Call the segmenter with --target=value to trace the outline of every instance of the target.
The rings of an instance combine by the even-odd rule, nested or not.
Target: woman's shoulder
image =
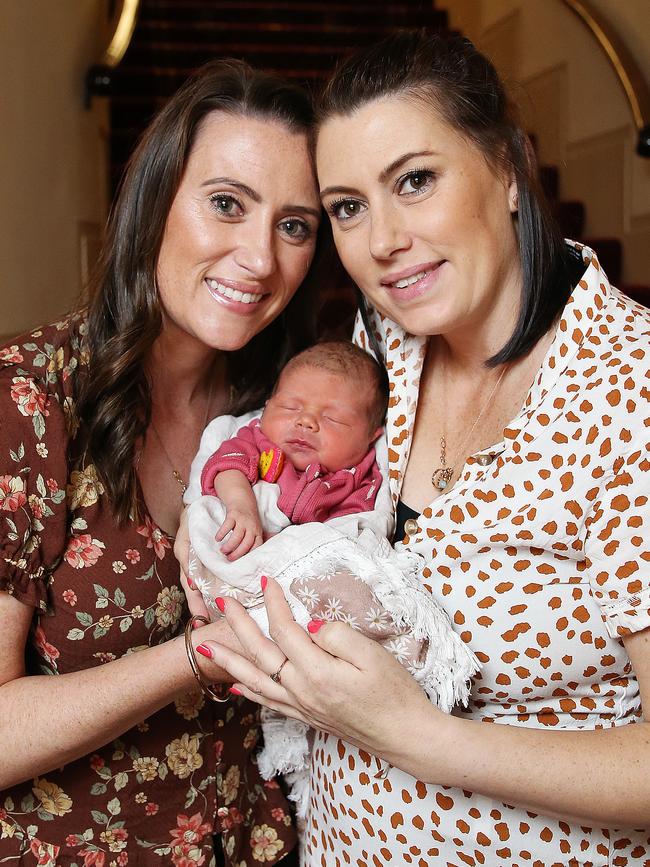
[[[636,341],[646,342],[650,336],[650,309],[629,297],[616,287],[610,287],[610,307],[615,322],[620,323],[620,335],[627,342],[632,343]]]
[[[613,355],[619,359],[629,355],[634,363],[647,361],[646,346],[650,332],[650,310],[627,296],[611,284],[596,255],[590,248],[572,242],[571,248],[574,255],[581,258],[583,270],[576,283],[563,315],[560,328],[576,327],[580,342],[584,337],[597,358],[609,363]]]
[[[650,310],[627,296],[617,288],[608,285],[605,295],[605,303],[587,338],[587,345],[592,347],[596,357],[601,364],[619,375],[626,372],[634,378],[628,382],[628,389],[633,381],[640,387],[647,388],[647,378],[650,367]]]
[[[27,604],[43,608],[48,606],[48,588],[52,566],[60,560],[66,543],[67,521],[66,490],[69,479],[67,445],[76,428],[72,383],[83,360],[83,315],[75,315],[15,338],[0,349],[0,512],[2,516],[1,548],[5,568],[0,576],[0,589],[11,593]]]
[[[44,385],[48,392],[57,391],[57,384],[63,391],[76,372],[88,366],[88,353],[86,343],[87,316],[85,309],[68,314],[62,319],[14,337],[0,347],[0,374],[28,377]]]
[[[574,291],[569,315],[565,315],[563,323],[569,326],[564,335],[565,345],[575,340],[580,348],[574,361],[568,365],[572,381],[567,386],[597,420],[597,426],[606,429],[612,439],[630,443],[630,448],[635,448],[647,427],[650,416],[650,392],[648,388],[648,379],[650,368],[650,310],[631,299],[610,283],[594,257],[583,278]],[[573,336],[568,333],[574,327]]]
[[[37,439],[42,440],[51,432],[60,437],[63,427],[73,437],[76,429],[75,398],[75,383],[79,375],[88,366],[88,352],[86,346],[86,311],[79,311],[57,321],[13,338],[0,348],[0,415],[9,428],[31,422]],[[55,419],[61,417],[61,426]]]

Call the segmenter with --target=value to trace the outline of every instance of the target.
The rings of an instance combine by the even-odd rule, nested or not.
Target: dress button
[[[217,815],[222,818],[228,815],[229,814],[229,810],[227,807],[223,806],[219,807],[217,811]]]
[[[418,532],[419,528],[417,520],[413,518],[411,518],[405,521],[404,527],[405,533],[410,536]]]
[[[489,454],[481,454],[477,456],[477,460],[480,466],[486,466],[492,463],[494,459],[495,455]]]

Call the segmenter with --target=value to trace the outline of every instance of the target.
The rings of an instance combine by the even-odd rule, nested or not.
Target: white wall
[[[83,246],[103,224],[107,208],[106,107],[98,100],[90,112],[83,108],[85,71],[101,54],[106,34],[106,0],[0,0],[0,79],[3,88],[0,103],[0,184],[0,336],[12,335],[41,322],[49,321],[73,305],[80,294]]]

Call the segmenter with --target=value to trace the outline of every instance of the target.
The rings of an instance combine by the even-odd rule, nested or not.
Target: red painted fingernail
[[[229,692],[235,695],[239,696],[243,695],[243,694],[240,690],[233,686],[229,688]]]
[[[262,591],[265,592],[267,586],[268,580],[267,576],[261,576],[260,582],[261,584]]]
[[[196,647],[196,652],[206,657],[211,659],[213,655],[211,650],[206,644],[201,644]]]
[[[313,634],[317,633],[320,628],[324,625],[325,621],[319,620],[311,620],[308,624],[307,628],[310,633]]]
[[[216,597],[215,599],[215,603],[222,614],[225,612],[225,602],[224,598],[220,597]]]

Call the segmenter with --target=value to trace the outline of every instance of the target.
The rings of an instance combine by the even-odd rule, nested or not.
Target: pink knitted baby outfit
[[[216,475],[224,470],[235,469],[243,473],[252,485],[260,479],[278,483],[280,490],[278,508],[295,524],[324,521],[334,517],[372,510],[382,477],[375,460],[375,451],[372,447],[358,465],[329,473],[317,463],[311,464],[302,472],[284,460],[282,451],[261,432],[259,417],[239,430],[236,436],[224,442],[206,462],[201,475],[202,494],[215,495],[214,484]]]

